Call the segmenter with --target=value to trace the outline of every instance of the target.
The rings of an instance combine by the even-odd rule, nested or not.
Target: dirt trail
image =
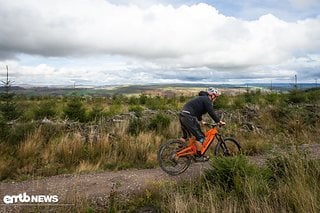
[[[159,168],[154,169],[138,170],[133,169],[121,171],[90,174],[61,175],[35,180],[29,180],[21,182],[12,182],[8,183],[4,182],[0,182],[0,212],[8,212],[11,210],[17,210],[15,206],[5,205],[3,199],[5,195],[17,195],[26,192],[27,195],[58,195],[59,199],[59,204],[69,204],[80,198],[88,199],[97,203],[97,204],[106,202],[111,194],[115,193],[119,196],[124,199],[133,194],[145,191],[147,188],[163,182],[170,181],[178,182],[184,180],[191,180],[201,175],[205,169],[210,167],[209,163],[194,163],[186,172],[178,176],[170,176],[165,173]],[[320,158],[320,144],[316,144],[314,145],[310,145],[301,148],[310,150],[312,158]],[[260,165],[264,163],[267,157],[266,155],[249,157],[250,162]]]
[[[72,204],[75,198],[77,199],[81,198],[88,199],[97,203],[97,204],[106,202],[112,193],[116,193],[120,198],[125,199],[130,195],[142,192],[144,192],[147,188],[162,182],[171,181],[177,182],[183,180],[191,180],[201,175],[205,168],[209,167],[209,163],[195,163],[184,173],[178,176],[170,176],[165,173],[159,168],[154,169],[138,170],[134,169],[112,172],[106,172],[91,174],[59,175],[37,180],[31,180],[14,183],[6,183],[4,182],[0,183],[0,195],[1,201],[0,212],[6,212],[11,209],[8,205],[4,205],[3,199],[5,195],[18,195],[25,192],[28,195],[58,195],[60,204]]]

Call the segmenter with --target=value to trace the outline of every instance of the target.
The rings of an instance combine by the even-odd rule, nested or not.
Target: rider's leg
[[[197,150],[196,161],[202,162],[210,160],[209,159],[209,157],[201,154],[202,146],[205,137],[203,133],[198,131],[197,133],[198,133],[197,137],[197,141],[195,142]]]
[[[204,140],[204,138],[199,139],[201,140],[195,142],[197,150],[196,161],[200,162],[204,162],[209,160],[209,157],[201,154],[202,144]]]
[[[202,143],[198,141],[195,141],[195,143],[197,151],[200,151],[201,152],[202,147]]]
[[[188,137],[190,137],[190,133],[188,132],[188,128],[186,127],[184,123],[185,123],[184,118],[183,120],[183,116],[180,115],[179,119],[181,127],[182,132],[182,136],[178,139],[184,143],[186,143]]]
[[[201,138],[197,140],[196,139],[195,143],[197,151],[197,156],[201,156],[202,142],[203,144],[204,138]]]
[[[204,140],[205,136],[203,132],[202,133],[201,128],[197,119],[197,118],[192,116],[180,114],[179,120],[180,120],[181,127],[183,134],[183,138],[187,132],[188,136],[192,135],[196,137],[195,145],[196,147],[197,153],[196,155],[200,157],[201,155],[202,143]]]

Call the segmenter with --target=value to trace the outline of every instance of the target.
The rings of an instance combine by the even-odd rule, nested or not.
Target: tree
[[[56,104],[55,103],[54,101],[42,101],[36,108],[35,106],[34,113],[35,119],[40,120],[38,119],[49,118],[53,118],[55,117],[57,113],[55,109]]]
[[[9,77],[8,66],[6,66],[7,72],[7,77],[5,81],[1,81],[3,85],[2,87],[4,88],[3,91],[0,96],[0,111],[2,118],[6,121],[11,121],[17,119],[21,114],[15,102],[14,101],[15,94],[14,93],[10,91],[11,85],[15,82],[11,80],[9,80]]]
[[[79,98],[75,97],[68,102],[66,108],[65,106],[64,112],[63,110],[65,116],[69,119],[73,120],[74,121],[85,122],[86,120],[86,111],[83,104]]]

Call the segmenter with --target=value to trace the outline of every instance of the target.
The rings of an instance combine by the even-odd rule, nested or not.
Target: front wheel
[[[239,142],[236,139],[232,138],[225,138],[224,141],[219,142],[215,148],[215,150],[214,152],[216,156],[234,156],[239,155],[241,151],[241,147]]]
[[[183,173],[190,165],[191,161],[191,157],[189,156],[180,157],[176,156],[176,153],[186,147],[186,145],[182,142],[181,141],[172,139],[173,140],[170,140],[166,143],[160,146],[160,148],[158,152],[158,161],[160,165],[161,169],[170,175],[177,175]]]

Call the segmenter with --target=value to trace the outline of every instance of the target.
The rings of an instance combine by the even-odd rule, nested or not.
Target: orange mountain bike
[[[172,139],[168,140],[165,144],[161,145],[158,154],[158,159],[161,169],[170,175],[177,175],[183,173],[190,165],[192,160],[196,161],[195,160],[196,153],[195,138],[193,136],[188,139],[188,144],[183,142],[178,139]],[[201,154],[205,154],[208,149],[214,140],[217,139],[217,143],[214,150],[214,154],[218,156],[233,156],[239,154],[241,149],[239,142],[235,139],[230,137],[225,137],[217,132],[217,124],[212,124],[210,129],[205,133],[205,139],[202,146]]]

